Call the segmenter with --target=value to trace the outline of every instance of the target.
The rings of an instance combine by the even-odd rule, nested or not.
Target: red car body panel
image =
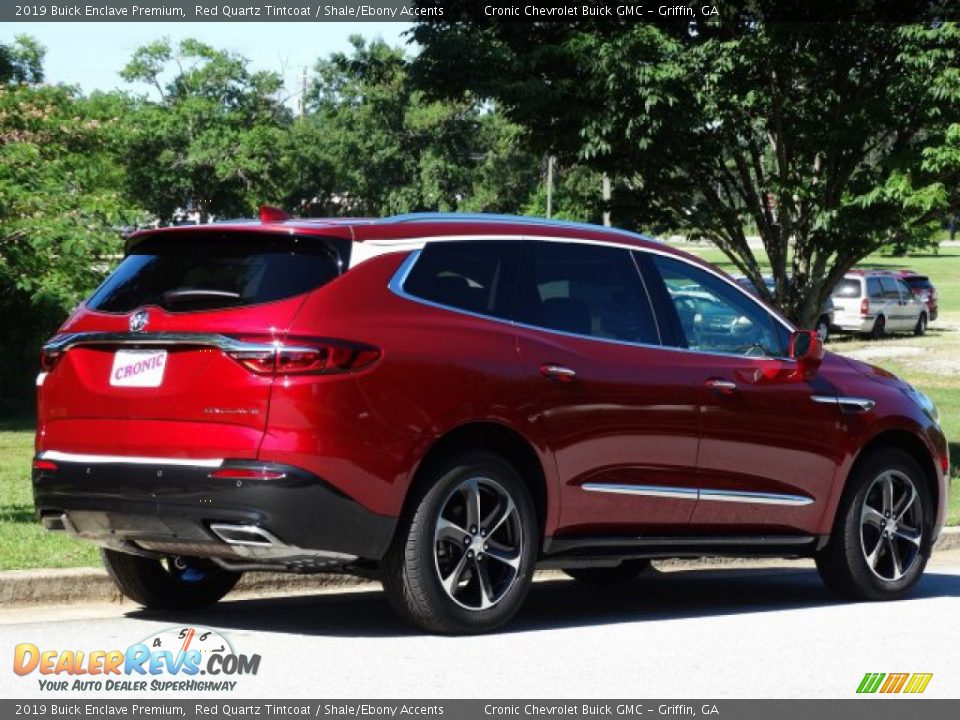
[[[188,459],[227,458],[291,466],[318,478],[370,514],[394,519],[400,516],[418,469],[433,447],[450,433],[473,423],[506,428],[526,443],[541,467],[545,481],[544,531],[547,538],[607,535],[829,535],[847,476],[861,451],[884,432],[901,432],[926,448],[938,490],[937,529],[942,524],[946,495],[947,446],[938,427],[903,393],[903,383],[868,366],[827,354],[817,374],[808,380],[782,380],[797,367],[793,360],[726,356],[571,336],[416,301],[388,289],[415,241],[472,237],[555,238],[614,244],[673,256],[717,273],[698,258],[628,234],[597,228],[542,223],[446,219],[403,222],[351,221],[292,221],[159,229],[138,234],[133,241],[189,233],[239,232],[340,238],[379,249],[349,271],[310,293],[245,308],[178,313],[151,306],[149,333],[209,333],[279,342],[330,337],[377,347],[381,355],[372,365],[340,375],[256,375],[215,347],[171,348],[163,387],[118,390],[107,385],[112,354],[109,348],[79,346],[66,351],[40,386],[37,452]],[[805,502],[792,506],[709,501],[702,498],[605,494],[588,490],[594,483],[789,495]],[[57,334],[128,331],[130,314],[95,312],[82,305]],[[839,405],[810,402],[813,395],[870,397],[876,404],[870,413],[848,413]],[[576,381],[564,383],[543,375],[540,367],[551,364],[576,369]],[[716,379],[736,384],[737,392],[727,394],[706,385]]]

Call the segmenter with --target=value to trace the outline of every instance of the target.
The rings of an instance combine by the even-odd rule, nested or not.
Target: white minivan
[[[901,279],[886,271],[851,271],[837,284],[832,293],[834,308],[834,324],[837,330],[867,334],[876,339],[892,332],[912,332],[917,335],[923,335],[927,327],[929,314],[925,302],[917,297]]]

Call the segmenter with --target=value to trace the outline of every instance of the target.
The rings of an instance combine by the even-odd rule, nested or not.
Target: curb
[[[12,605],[35,604],[119,603],[124,600],[103,569],[96,568],[65,568],[0,571],[0,607]],[[233,596],[264,595],[282,593],[302,593],[375,586],[376,581],[348,575],[323,573],[306,575],[265,572],[246,573],[232,592]],[[960,549],[960,527],[948,527],[943,530],[934,547],[935,553]],[[712,567],[741,565],[743,560],[735,558],[717,558],[710,561]],[[673,565],[699,561],[676,560],[669,563]]]

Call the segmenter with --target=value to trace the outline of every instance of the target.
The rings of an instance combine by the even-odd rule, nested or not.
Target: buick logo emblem
[[[148,311],[142,309],[135,312],[129,319],[129,329],[133,332],[142,332],[147,326],[149,319]]]

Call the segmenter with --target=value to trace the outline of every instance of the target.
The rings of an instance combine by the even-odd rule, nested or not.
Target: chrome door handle
[[[548,378],[562,382],[570,382],[576,378],[576,371],[568,367],[554,364],[542,364],[539,370],[542,375]]]
[[[725,394],[729,394],[733,392],[737,389],[737,385],[734,382],[717,378],[711,378],[706,381],[705,385],[712,390]]]

